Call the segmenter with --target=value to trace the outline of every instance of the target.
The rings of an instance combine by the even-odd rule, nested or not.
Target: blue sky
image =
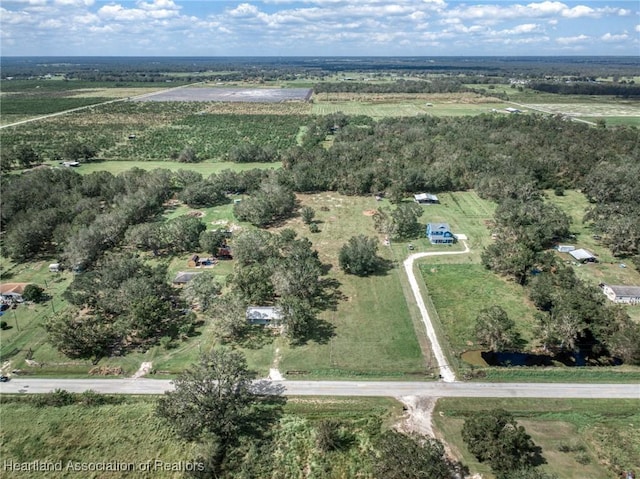
[[[469,55],[640,55],[640,0],[527,1],[495,0],[480,1],[414,0],[264,0],[260,1],[174,0],[101,1],[97,0],[3,0],[0,9],[1,55],[226,56],[279,56],[384,55],[425,56]]]

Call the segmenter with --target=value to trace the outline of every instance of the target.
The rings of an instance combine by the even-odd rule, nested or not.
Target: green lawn
[[[479,464],[466,448],[460,433],[464,418],[472,412],[501,408],[512,412],[519,424],[523,425],[536,443],[542,448],[542,454],[548,463],[541,466],[544,471],[556,474],[561,479],[577,479],[588,478],[611,479],[618,478],[621,471],[636,468],[640,462],[640,400],[560,400],[518,399],[469,399],[447,398],[438,400],[433,420],[439,433],[449,445],[453,454],[474,472],[482,473],[487,479],[494,478],[485,464]],[[560,449],[570,449],[567,453]]]

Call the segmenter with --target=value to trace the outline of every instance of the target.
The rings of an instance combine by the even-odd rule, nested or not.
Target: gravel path
[[[416,278],[413,266],[416,259],[434,256],[468,254],[470,250],[466,241],[462,241],[465,247],[464,251],[430,252],[416,253],[409,256],[404,262],[404,267],[418,307],[422,317],[432,349],[440,370],[440,376],[444,382],[452,382],[456,381],[455,373],[448,363],[446,358],[440,345],[430,317],[421,294],[418,282]]]

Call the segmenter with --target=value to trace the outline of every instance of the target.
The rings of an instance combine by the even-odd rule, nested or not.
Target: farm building
[[[199,272],[178,272],[176,276],[173,280],[172,283],[174,284],[178,284],[183,285],[187,283],[193,279],[193,278],[198,275],[202,273]]]
[[[575,249],[568,252],[573,258],[582,263],[593,262],[597,262],[597,259],[592,253],[585,249]]]
[[[515,114],[516,113],[521,113],[521,110],[514,108],[510,107],[506,107],[508,108],[505,108],[505,111],[509,113]]]
[[[609,285],[604,284],[603,287],[604,294],[612,301],[616,303],[635,304],[640,304],[640,286]]]
[[[58,263],[51,263],[53,264],[49,264],[49,271],[52,272],[60,272],[61,268],[60,264]]]
[[[567,253],[575,250],[576,249],[575,246],[571,245],[558,245],[557,250],[562,253]]]
[[[79,167],[80,165],[81,164],[77,161],[66,161],[62,162],[63,166],[68,167]]]
[[[27,283],[7,283],[0,285],[0,302],[5,303],[17,303],[23,301],[22,294]]]
[[[439,203],[438,197],[435,195],[427,193],[420,193],[422,194],[418,194],[414,195],[414,201],[419,204],[435,204]]]
[[[427,223],[426,234],[432,244],[451,244],[455,242],[455,238],[449,227],[448,223]]]
[[[271,326],[269,325],[277,325],[282,318],[282,313],[277,307],[247,307],[246,314],[247,321],[251,324]]]

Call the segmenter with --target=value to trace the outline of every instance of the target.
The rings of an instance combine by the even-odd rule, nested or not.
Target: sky
[[[523,1],[503,0],[297,0],[228,1],[224,0],[3,0],[0,4],[0,54],[8,56],[360,56],[458,56],[567,55],[640,55],[640,0]]]

